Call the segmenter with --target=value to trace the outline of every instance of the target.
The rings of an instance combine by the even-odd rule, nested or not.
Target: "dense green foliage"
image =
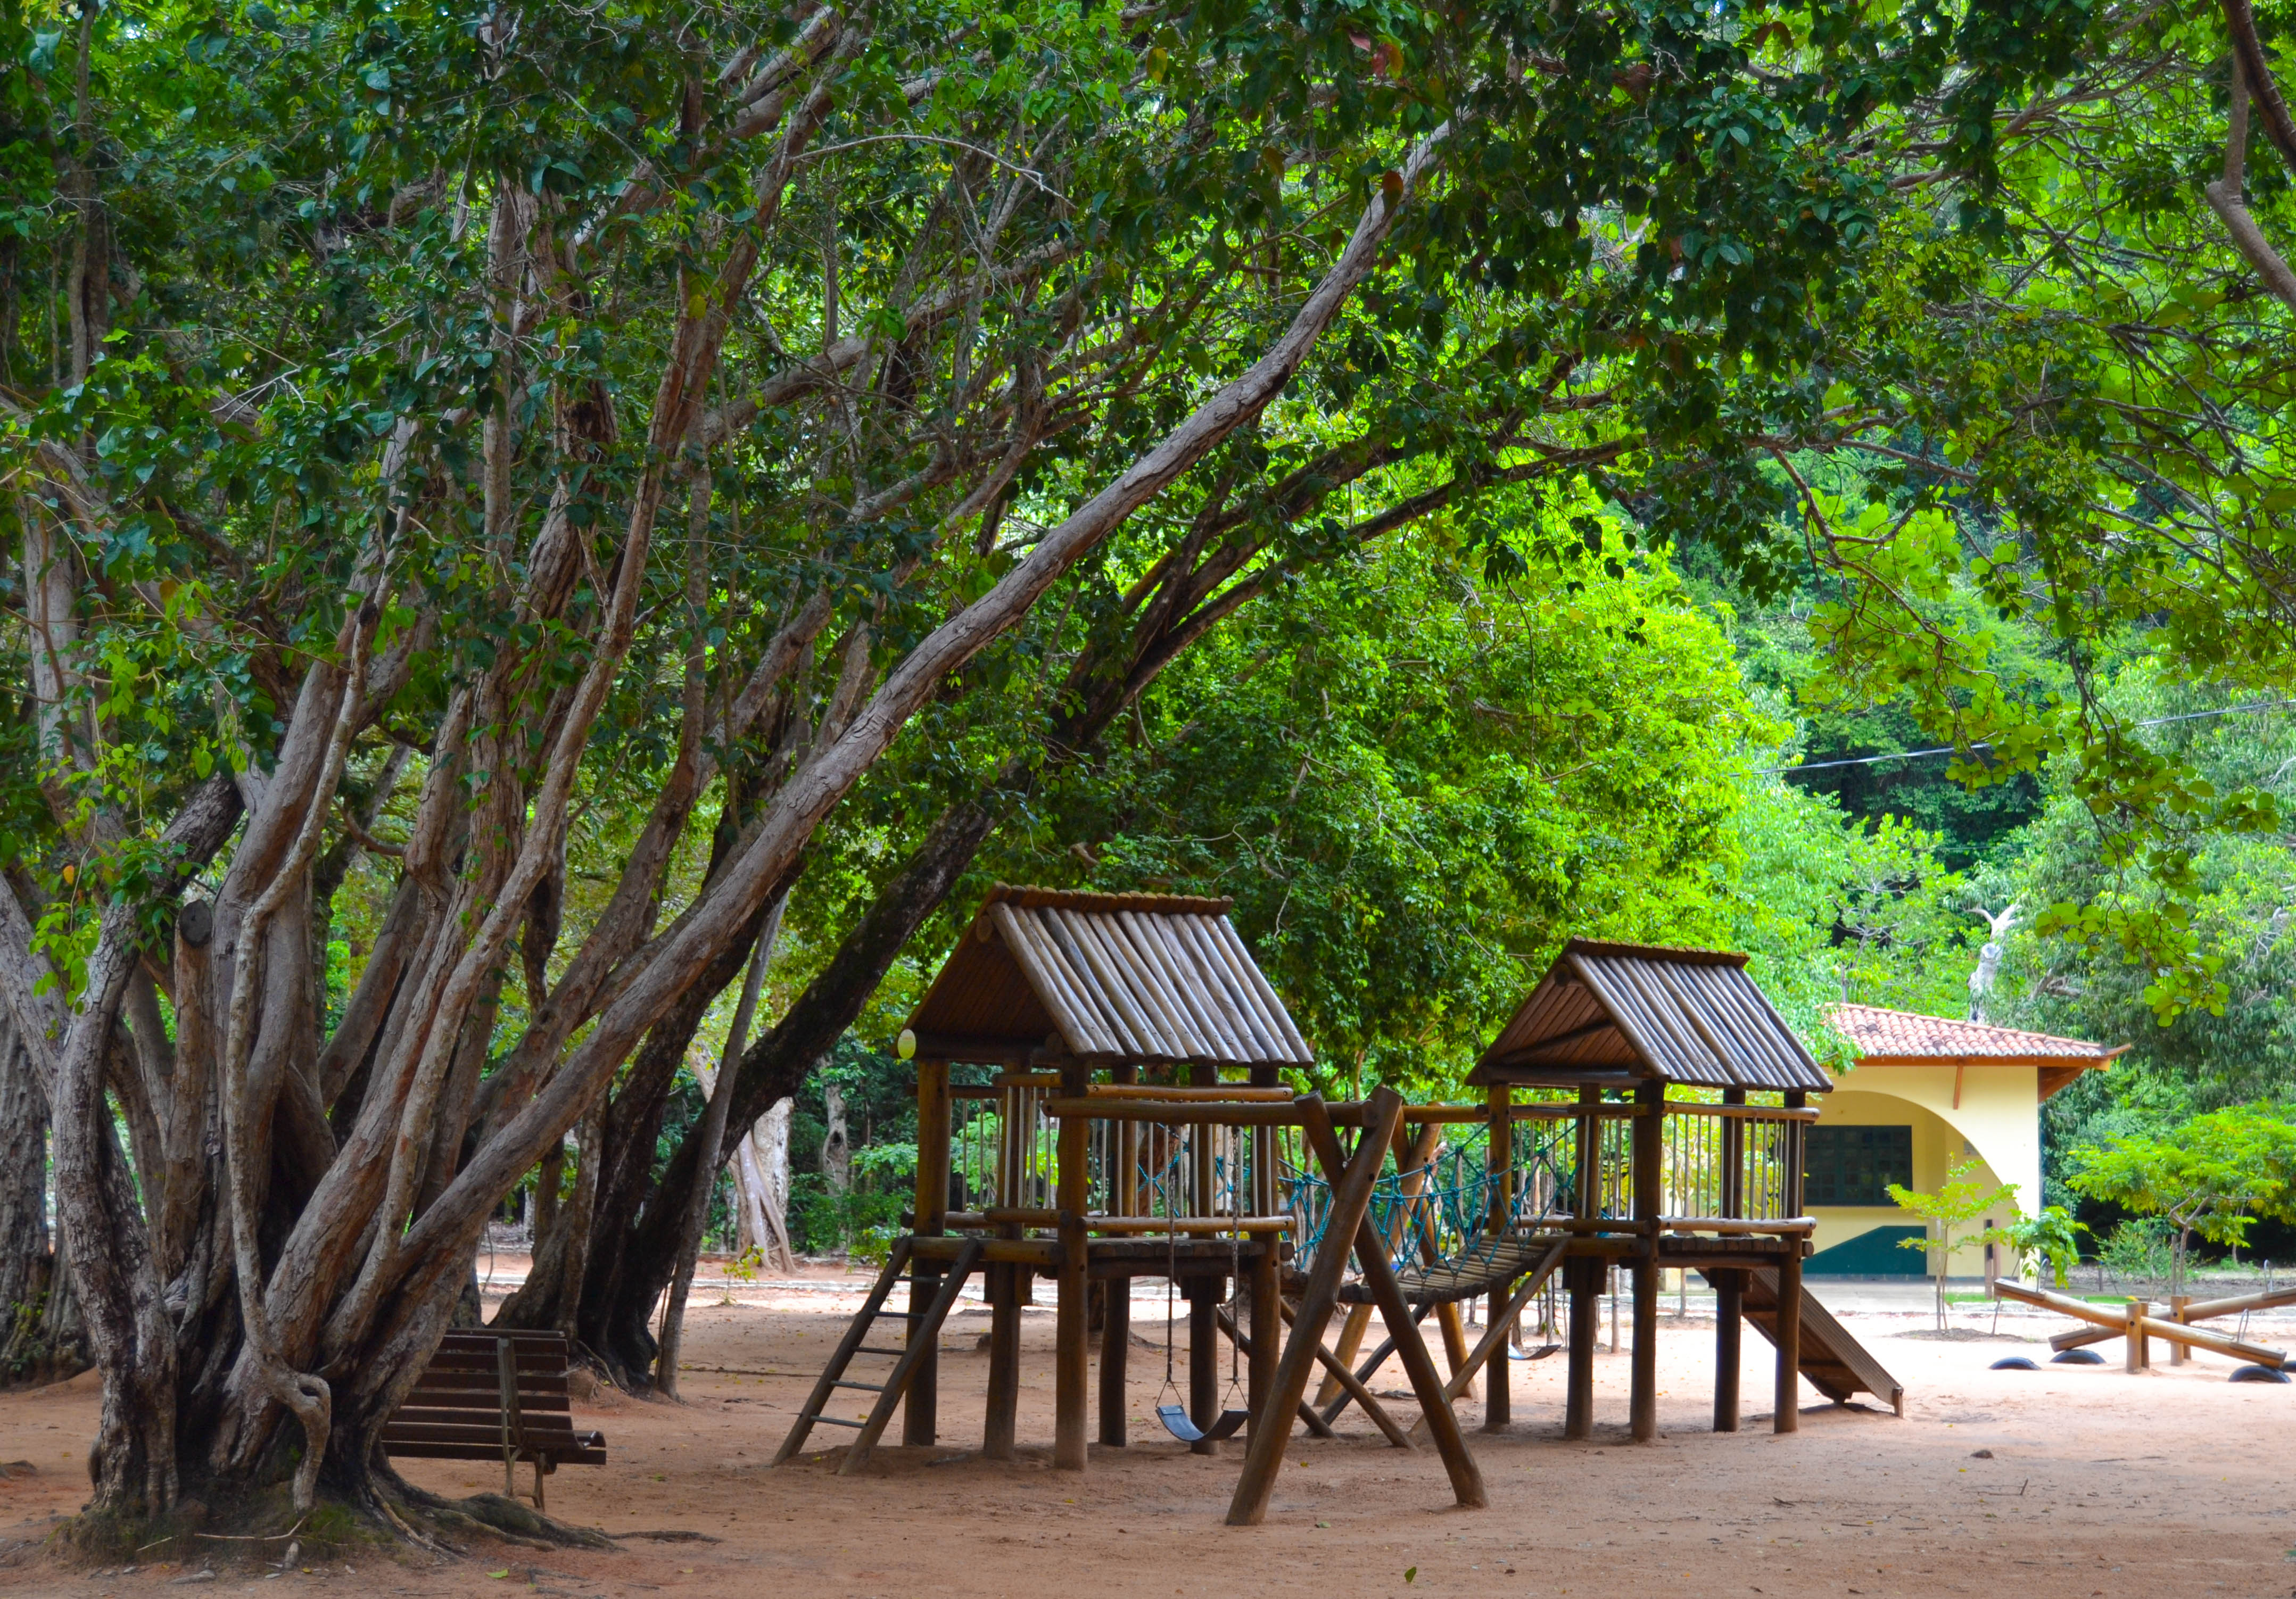
[[[538,1165],[593,1209],[517,1308],[644,1366],[674,1168],[700,1164],[697,1058],[713,1051],[756,1106],[834,1081],[859,1111],[865,1179],[914,1136],[882,1044],[992,880],[1225,893],[1337,1084],[1444,1086],[1570,934],[1738,945],[1815,1046],[1838,998],[1960,1013],[1982,911],[2021,906],[1995,1013],[2139,1046],[2052,1110],[2052,1175],[2103,1171],[2170,1119],[2290,1094],[2284,716],[2161,722],[2296,693],[2288,400],[2296,138],[2267,76],[2288,20],[2063,0],[1376,6],[956,0],[842,8],[37,3],[0,6],[0,659],[27,691],[0,720],[0,987],[57,1098],[57,1161],[108,1382],[182,1398],[184,1414],[106,1445],[99,1494],[170,1496],[176,1451],[252,1471],[299,1382],[337,1382],[335,1471],[356,1480],[382,1391],[445,1311],[460,1252]],[[177,913],[202,901],[223,934],[204,1005],[178,989]],[[176,1171],[188,1220],[94,1199],[119,1164]],[[744,959],[775,929],[758,1037],[718,1052]],[[197,1259],[203,1300],[172,1343],[135,1331]],[[184,1040],[233,1115],[169,1105]],[[227,1398],[175,1363],[222,1370],[246,1347],[263,1381]],[[1778,771],[1941,743],[1953,758]]]

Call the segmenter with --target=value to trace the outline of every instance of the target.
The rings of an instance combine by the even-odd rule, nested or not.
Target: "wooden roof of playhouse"
[[[1469,1074],[1473,1084],[1604,1082],[1648,1078],[1704,1087],[1825,1092],[1833,1083],[1746,973],[1744,954],[1573,939]]]
[[[2044,1101],[2087,1070],[2104,1068],[2130,1048],[1956,1019],[1848,1003],[1828,1008],[1827,1021],[1858,1050],[1858,1066],[2035,1067],[2038,1070],[2038,1097]]]
[[[1306,1067],[1312,1054],[1226,915],[1232,900],[1154,895],[1089,893],[998,885],[988,896],[910,1020],[921,1055],[955,1060],[1025,1062],[1051,1046],[1080,1060],[1104,1062]]]

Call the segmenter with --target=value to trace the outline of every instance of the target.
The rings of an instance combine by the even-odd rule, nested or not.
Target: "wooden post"
[[[1086,1468],[1089,1370],[1087,1243],[1084,1223],[1090,1204],[1089,1157],[1091,1118],[1074,1116],[1060,1119],[1057,1135],[1057,1202],[1061,1246],[1056,1318],[1054,1468],[1078,1472]],[[1062,1070],[1063,1095],[1078,1099],[1086,1094],[1090,1072],[1078,1065],[1064,1064]]]
[[[1637,1083],[1631,1138],[1633,1206],[1640,1234],[1631,1275],[1634,1300],[1630,1392],[1630,1434],[1636,1442],[1652,1441],[1657,1435],[1656,1380],[1659,1219],[1662,1211],[1662,1148],[1665,1082],[1654,1078]]]
[[[1743,1297],[1747,1274],[1737,1269],[1710,1273],[1717,1294],[1716,1362],[1714,1431],[1736,1432],[1740,1424]],[[1720,1123],[1719,1214],[1726,1218],[1742,1219],[1744,1184],[1744,1123],[1734,1118],[1725,1118]],[[1747,1102],[1744,1089],[1725,1089],[1722,1103],[1741,1107]]]
[[[1272,1423],[1275,1420],[1267,1407],[1275,1385],[1283,1333],[1280,1267],[1276,1237],[1262,1235],[1256,1242],[1257,1253],[1249,1256],[1250,1349],[1248,1357],[1247,1402],[1252,1431]]]
[[[1742,1316],[1744,1274],[1736,1268],[1712,1272],[1717,1300],[1716,1361],[1713,1431],[1734,1433],[1739,1430]]]
[[[1565,1262],[1564,1275],[1569,1298],[1566,1338],[1566,1400],[1563,1435],[1569,1440],[1589,1439],[1593,1435],[1594,1357],[1599,1325],[1600,1300],[1597,1289],[1604,1264],[1598,1257],[1571,1258]]]
[[[1182,1288],[1189,1308],[1189,1414],[1198,1429],[1209,1429],[1218,1418],[1219,1409],[1218,1302],[1224,1295],[1224,1279],[1192,1276]],[[1192,1210],[1198,1216],[1213,1214],[1216,1209],[1216,1128],[1202,1123],[1190,1128]],[[1197,1061],[1188,1066],[1189,1086],[1201,1088],[1218,1086],[1218,1065]],[[1217,1455],[1217,1442],[1200,1439],[1190,1445],[1192,1454]]]
[[[2149,1313],[2149,1302],[2131,1297],[2128,1304],[2128,1330],[2127,1333],[2126,1361],[2125,1369],[2130,1374],[2149,1368],[2149,1339],[2139,1324],[2141,1318]]]
[[[1130,1333],[1131,1280],[1117,1276],[1104,1281],[1105,1303],[1098,1384],[1099,1406],[1099,1441],[1105,1447],[1121,1447],[1128,1446],[1127,1387]],[[1129,1216],[1138,1213],[1138,1143],[1141,1124],[1122,1119],[1110,1124],[1109,1148],[1112,1168],[1108,1175],[1111,1215]],[[1136,1064],[1127,1062],[1113,1067],[1111,1078],[1119,1085],[1134,1083],[1138,1076]]]
[[[1128,1444],[1128,1427],[1127,1384],[1130,1317],[1131,1283],[1128,1278],[1116,1277],[1104,1281],[1105,1300],[1098,1385],[1099,1417],[1099,1441],[1106,1447],[1123,1447]]]
[[[1566,1282],[1570,1295],[1564,1437],[1568,1439],[1591,1439],[1593,1427],[1594,1353],[1600,1314],[1597,1287],[1603,1262],[1592,1256],[1570,1259],[1566,1264]],[[1600,1088],[1581,1085],[1578,1096],[1579,1113],[1576,1119],[1574,1216],[1582,1220],[1592,1218],[1599,1207],[1600,1124],[1596,1115],[1601,1103]]]
[[[2187,1310],[2193,1301],[2191,1295],[2177,1295],[2169,1300],[2172,1319],[2181,1324],[2187,1321]],[[2189,1347],[2180,1341],[2170,1341],[2170,1357],[2172,1365],[2183,1365],[2190,1360]]]
[[[1218,1417],[1220,1406],[1219,1354],[1217,1316],[1224,1279],[1198,1275],[1186,1279],[1183,1291],[1187,1302],[1190,1346],[1188,1353],[1189,1415],[1199,1430],[1208,1430]],[[1217,1441],[1201,1438],[1189,1445],[1192,1454],[1217,1455]]]
[[[1250,1315],[1247,1399],[1253,1431],[1271,1423],[1267,1404],[1274,1390],[1281,1357],[1283,1332],[1279,1239],[1264,1234],[1258,1239],[1259,1252],[1250,1257]],[[1277,1210],[1276,1128],[1263,1126],[1251,1130],[1251,1208],[1256,1215],[1274,1215]],[[1278,1068],[1255,1065],[1249,1078],[1253,1087],[1281,1086]]]
[[[951,1107],[948,1062],[920,1058],[916,1062],[918,1112],[917,1160],[913,1230],[919,1236],[938,1236],[946,1231],[950,1170]],[[938,1334],[922,1354],[904,1398],[903,1444],[928,1447],[937,1441],[938,1397]],[[909,1332],[913,1338],[940,1288],[940,1266],[919,1261],[911,1271]]]
[[[1009,1263],[991,1263],[986,1267],[988,1292],[992,1315],[982,1455],[988,1459],[1011,1459],[1015,1451],[1020,1357],[1020,1273],[1029,1268]],[[999,1230],[1016,1237],[1020,1228],[1012,1226]]]
[[[1465,1365],[1469,1350],[1458,1301],[1446,1301],[1435,1307],[1435,1314],[1443,1343],[1447,1376],[1456,1376]],[[1464,1397],[1473,1398],[1471,1382]]]
[[[1720,1176],[1719,1215],[1726,1218],[1742,1219],[1743,1206],[1743,1168],[1744,1123],[1734,1118],[1724,1118],[1719,1131],[1721,1168]],[[1747,1101],[1744,1089],[1725,1089],[1722,1103],[1726,1106],[1743,1106]]]
[[[1332,1184],[1332,1196],[1324,1246],[1305,1284],[1267,1404],[1271,1423],[1253,1431],[1227,1518],[1229,1525],[1257,1525],[1264,1520],[1290,1431],[1287,1419],[1295,1414],[1316,1363],[1316,1353],[1334,1308],[1349,1251],[1343,1245],[1365,1217],[1374,1180],[1403,1109],[1400,1097],[1382,1088],[1374,1096],[1377,1126],[1367,1129],[1352,1159],[1341,1163],[1332,1160],[1321,1139],[1313,1144]],[[1304,1110],[1320,1114],[1323,1103],[1317,1096],[1304,1095],[1296,1103]]]
[[[1486,1091],[1489,1121],[1487,1141],[1487,1172],[1490,1175],[1488,1228],[1494,1238],[1509,1226],[1513,1211],[1512,1090],[1506,1085],[1494,1085]],[[1485,1365],[1482,1374],[1485,1389],[1484,1431],[1502,1431],[1511,1423],[1511,1388],[1507,1342],[1504,1333],[1496,1355]],[[1494,1331],[1511,1302],[1510,1285],[1500,1285],[1490,1292],[1488,1313]]]
[[[1800,1340],[1801,1240],[1789,1237],[1778,1267],[1778,1302],[1775,1314],[1775,1369],[1774,1431],[1780,1433],[1798,1431]]]
[[[1803,1243],[1800,1238],[1788,1238],[1779,1264],[1776,1319],[1776,1374],[1774,1430],[1780,1433],[1798,1431],[1800,1344],[1800,1308]],[[1803,1212],[1802,1123],[1785,1123],[1784,1140],[1786,1154],[1783,1199],[1788,1216],[1800,1217]],[[1798,1109],[1807,1104],[1807,1093],[1789,1090],[1783,1096],[1786,1108]]]
[[[1338,1363],[1351,1368],[1360,1354],[1373,1309],[1368,1304],[1357,1304],[1348,1308],[1333,1353]],[[1320,1409],[1329,1405],[1341,1392],[1341,1383],[1336,1376],[1327,1373],[1313,1402]]]

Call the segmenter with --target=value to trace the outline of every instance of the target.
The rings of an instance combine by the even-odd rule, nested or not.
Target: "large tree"
[[[85,0],[69,13],[6,18],[9,167],[32,196],[8,250],[0,359],[20,583],[10,596],[40,806],[0,900],[0,985],[53,1122],[58,1220],[104,1389],[95,1505],[130,1517],[283,1480],[368,1506],[405,1496],[374,1439],[451,1316],[478,1235],[505,1194],[583,1125],[588,1201],[570,1210],[550,1318],[628,1313],[632,1227],[673,1228],[699,1160],[654,1177],[647,1096],[813,859],[824,824],[882,762],[952,727],[971,731],[834,955],[742,1060],[734,1119],[758,1114],[834,1038],[1046,751],[1089,744],[1172,657],[1302,563],[1496,485],[1570,472],[1725,518],[1750,490],[1744,410],[1796,392],[1890,193],[1871,130],[1934,92],[1971,127],[2079,37],[2037,6],[2023,34],[1965,31],[1986,70],[1963,76],[1924,12],[1847,28],[1829,7],[1332,13],[1240,4],[1180,11],[941,4],[741,10],[272,7],[121,14]],[[357,858],[381,856],[397,873],[357,974],[332,965],[332,901]],[[570,923],[569,854],[603,811],[623,841]],[[1983,164],[1988,141],[1954,134],[1939,159]]]

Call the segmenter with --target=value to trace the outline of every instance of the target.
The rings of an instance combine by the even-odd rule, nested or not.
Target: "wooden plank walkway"
[[[1515,1233],[1486,1246],[1479,1244],[1439,1267],[1401,1268],[1395,1275],[1407,1302],[1416,1306],[1456,1302],[1509,1289],[1517,1280],[1536,1269],[1556,1242],[1554,1236]],[[1351,1283],[1339,1295],[1342,1303],[1368,1303],[1368,1291],[1360,1283]]]

